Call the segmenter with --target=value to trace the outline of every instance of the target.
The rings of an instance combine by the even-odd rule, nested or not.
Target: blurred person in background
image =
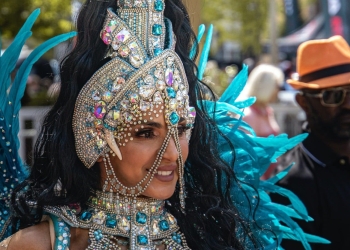
[[[278,68],[274,66],[266,64],[261,64],[252,70],[251,74],[249,76],[246,88],[242,91],[241,97],[246,98],[252,96],[256,96],[256,102],[251,106],[245,110],[243,120],[249,124],[256,132],[257,136],[266,137],[270,135],[276,135],[280,133],[280,129],[274,115],[274,112],[270,104],[277,101],[277,95],[280,89],[283,84],[284,78],[283,72]],[[262,178],[267,179],[273,172],[276,166],[273,162]]]
[[[53,104],[54,100],[48,95],[48,91],[53,82],[54,78],[54,73],[52,68],[48,60],[43,58],[41,58],[34,64],[30,74],[27,79],[27,85],[22,103],[23,106],[44,106]],[[17,62],[15,70],[12,74],[15,74],[25,59],[24,57]]]
[[[349,162],[350,154],[350,97],[349,93],[350,89],[350,48],[346,41],[339,35],[328,39],[308,41],[300,45],[298,49],[297,66],[298,75],[287,81],[291,86],[300,91],[296,96],[296,101],[305,112],[307,120],[303,127],[304,131],[309,133],[308,138],[281,158],[280,164],[277,168],[278,172],[296,162],[287,175],[278,184],[294,192],[303,202],[314,221],[309,223],[299,223],[305,232],[323,237],[331,241],[331,245],[314,245],[312,249],[318,250],[331,249],[341,250],[350,249],[350,243],[348,239],[350,234],[350,166]],[[295,250],[302,249],[302,245],[291,240],[281,245],[288,250]],[[274,201],[289,204],[282,198],[272,196]]]

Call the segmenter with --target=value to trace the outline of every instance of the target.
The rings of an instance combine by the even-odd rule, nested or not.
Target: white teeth
[[[157,174],[163,176],[168,176],[172,174],[172,171],[157,171]]]

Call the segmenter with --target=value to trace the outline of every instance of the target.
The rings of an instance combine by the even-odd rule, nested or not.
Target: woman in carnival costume
[[[187,12],[181,0],[142,0],[106,1],[90,0],[83,6],[77,22],[77,38],[75,46],[61,64],[61,88],[58,100],[46,116],[35,149],[34,163],[26,180],[21,180],[26,174],[18,155],[18,120],[19,100],[23,92],[23,83],[33,62],[45,51],[59,42],[73,35],[69,34],[50,41],[34,51],[21,68],[9,92],[10,80],[3,76],[2,94],[5,102],[0,103],[1,128],[4,135],[1,141],[1,163],[8,168],[2,181],[2,219],[1,238],[16,232],[0,244],[0,249],[133,249],[137,250],[156,249],[276,249],[283,238],[300,240],[308,250],[308,242],[328,242],[317,237],[304,234],[290,217],[310,220],[304,207],[293,194],[273,185],[285,172],[265,182],[258,180],[272,161],[299,142],[306,136],[289,139],[284,135],[266,138],[255,137],[248,125],[234,118],[234,113],[242,115],[241,109],[252,104],[253,98],[240,102],[234,102],[245,84],[247,69],[243,70],[219,100],[208,99],[209,89],[200,82],[206,64],[212,28],[209,33],[198,69],[193,62],[197,53],[197,40],[191,28]],[[15,52],[23,44],[38,13],[36,11],[28,20],[13,44],[1,58],[1,65],[8,63],[4,76],[12,70],[9,58],[17,56]],[[290,197],[293,207],[285,207],[271,202],[266,192],[276,192]],[[250,131],[254,136],[246,135],[240,128]],[[204,35],[201,27],[199,36]]]

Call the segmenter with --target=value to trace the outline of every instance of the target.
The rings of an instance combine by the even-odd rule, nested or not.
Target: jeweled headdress
[[[108,153],[112,152],[122,159],[119,148],[132,140],[131,132],[133,126],[146,123],[155,117],[164,116],[168,129],[167,135],[152,168],[142,181],[134,187],[125,187],[111,174],[108,178],[109,183],[105,183],[104,189],[109,186],[127,196],[136,196],[140,194],[147,188],[159,165],[163,154],[172,136],[180,154],[179,163],[179,173],[180,183],[183,182],[183,164],[177,131],[178,123],[181,117],[187,119],[187,126],[193,127],[195,115],[195,110],[189,106],[188,84],[184,68],[181,60],[174,50],[175,46],[175,37],[172,31],[172,23],[164,17],[164,0],[149,0],[137,1],[119,1],[116,14],[112,9],[108,9],[103,29],[100,34],[102,40],[108,47],[105,56],[112,59],[99,69],[82,89],[77,100],[73,120],[73,129],[75,134],[77,154],[84,164],[90,168],[100,156],[106,156],[105,165],[108,170]],[[114,172],[111,165],[106,174]]]
[[[101,35],[101,38],[108,47],[106,57],[113,58],[97,71],[83,88],[77,100],[74,116],[73,127],[75,133],[77,153],[80,158],[87,167],[91,167],[102,154],[110,149],[121,146],[133,139],[128,136],[129,127],[144,122],[143,116],[153,114],[154,109],[158,105],[164,104],[166,120],[170,126],[176,125],[179,120],[180,115],[189,119],[189,123],[193,123],[194,110],[189,108],[188,95],[188,84],[182,62],[174,50],[175,44],[175,38],[173,34],[171,22],[163,16],[164,2],[159,0],[141,1],[119,1],[119,8],[116,14],[109,8]],[[112,145],[110,138],[112,134],[117,138],[117,145]],[[181,109],[181,114],[177,111]]]

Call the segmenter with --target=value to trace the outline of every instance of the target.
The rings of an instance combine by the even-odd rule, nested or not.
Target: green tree
[[[71,0],[1,0],[0,9],[0,28],[1,34],[4,39],[12,39],[17,33],[30,13],[37,8],[41,8],[41,13],[34,25],[32,30],[33,34],[38,43],[59,34],[70,31],[72,30],[71,13]]]
[[[238,41],[241,45],[244,52],[249,50],[256,53],[259,53],[261,49],[260,42],[264,33],[266,34],[268,9],[268,0],[212,0],[203,0],[203,11],[202,17],[204,22],[208,24],[210,23],[214,24],[215,29],[219,35],[219,43],[220,45],[223,41],[232,40]]]

